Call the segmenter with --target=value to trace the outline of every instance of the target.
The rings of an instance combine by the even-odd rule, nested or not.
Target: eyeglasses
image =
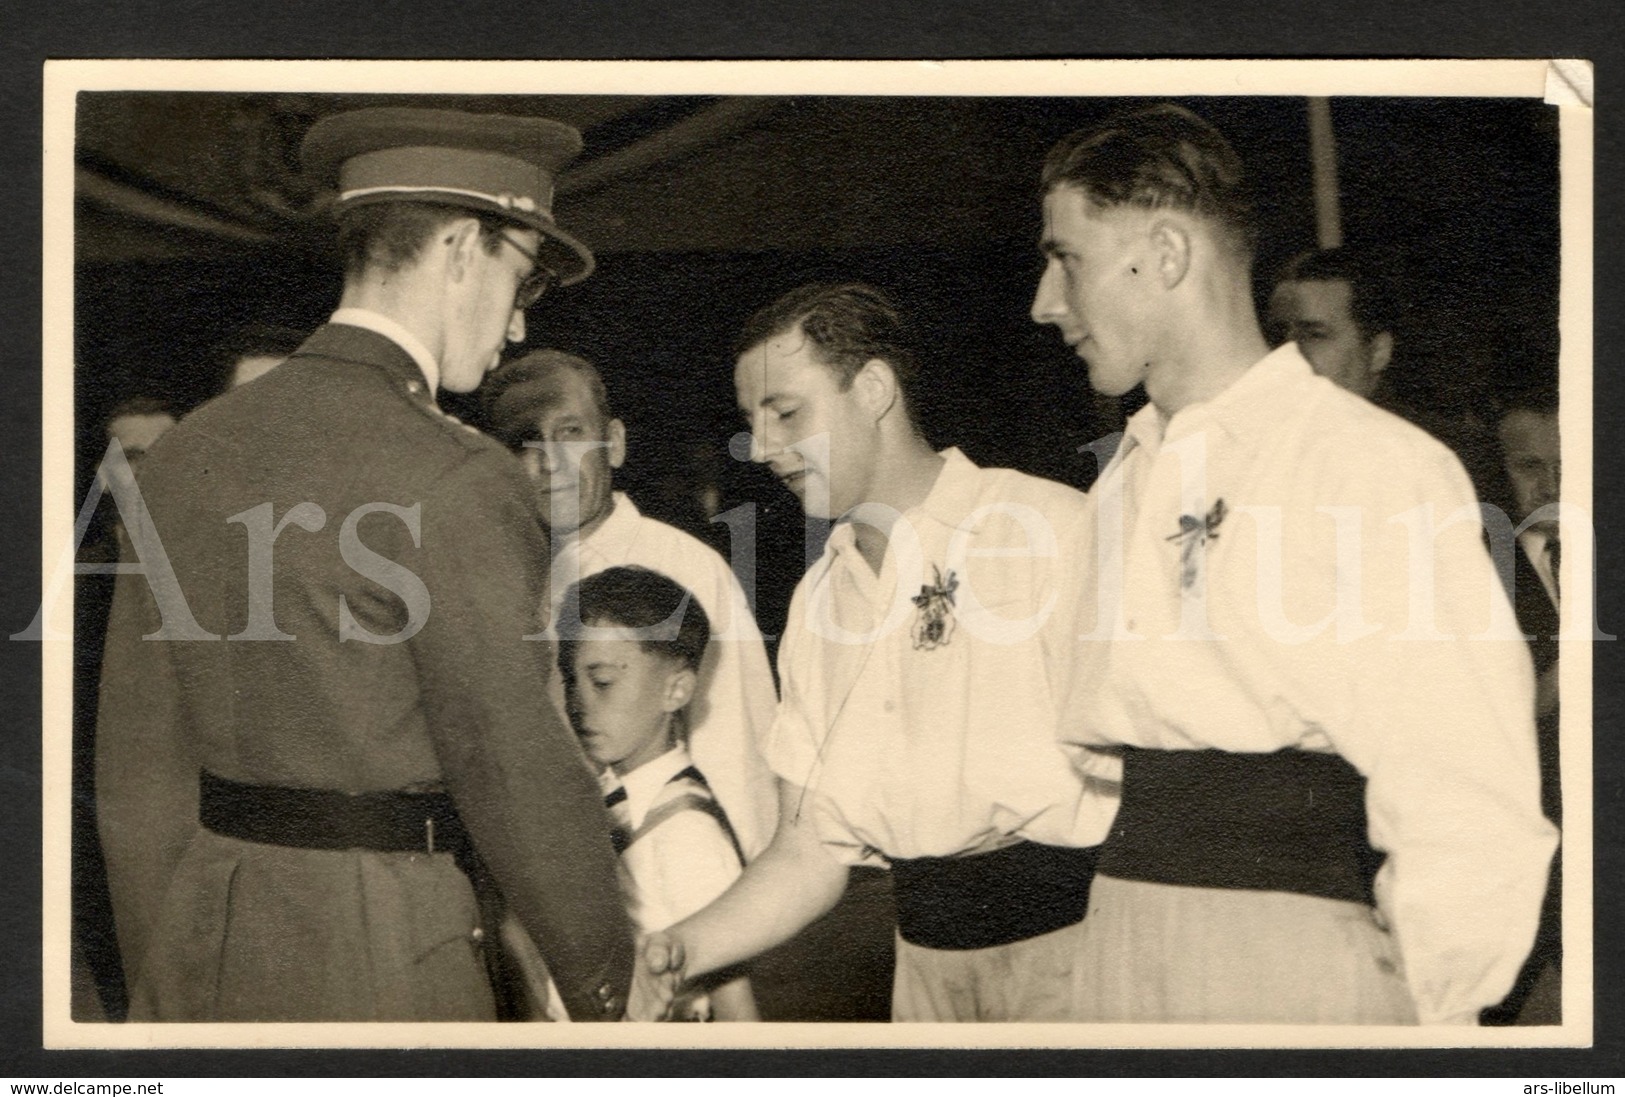
[[[557,273],[541,263],[539,256],[521,246],[504,232],[497,232],[498,239],[512,247],[531,262],[532,270],[515,288],[514,309],[524,311],[536,303],[558,280]]]

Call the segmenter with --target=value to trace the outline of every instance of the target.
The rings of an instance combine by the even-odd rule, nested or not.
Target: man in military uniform
[[[549,554],[522,475],[505,449],[438,411],[435,390],[473,391],[508,341],[524,339],[524,311],[552,281],[575,282],[591,272],[591,254],[552,223],[552,177],[580,149],[577,131],[548,120],[383,107],[330,117],[315,125],[302,148],[307,168],[335,180],[346,279],[338,311],[278,370],[201,408],[154,448],[142,477],[151,533],[135,546],[143,572],[120,575],[107,646],[98,737],[99,818],[134,1019],[203,1021],[480,1020],[495,1016],[472,877],[487,870],[543,953],[572,1018],[616,1019],[622,1011],[633,955],[601,798],[574,739],[539,689],[553,652],[535,638]]]

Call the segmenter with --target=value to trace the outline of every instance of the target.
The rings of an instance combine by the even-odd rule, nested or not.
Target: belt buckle
[[[424,822],[425,826],[425,834],[426,852],[431,855],[436,852],[435,843],[435,832],[434,821],[432,817],[427,817]]]

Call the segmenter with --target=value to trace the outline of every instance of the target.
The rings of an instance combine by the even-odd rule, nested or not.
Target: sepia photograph
[[[46,1047],[1587,1047],[1593,1040],[1591,669],[1598,622],[1592,587],[1591,70],[1585,62],[354,62],[52,61],[46,65],[44,599],[22,638],[43,641],[45,700],[44,1022]]]

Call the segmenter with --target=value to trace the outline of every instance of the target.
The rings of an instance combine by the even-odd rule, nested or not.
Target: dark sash
[[[941,950],[982,949],[1032,938],[1078,923],[1085,915],[1099,847],[1065,848],[1023,841],[988,853],[948,858],[893,859],[891,863],[899,934],[912,945]]]
[[[1254,754],[1207,750],[1127,749],[1123,753],[1122,801],[1111,834],[1102,849],[1099,871],[1114,878],[1204,888],[1281,891],[1368,904],[1373,903],[1372,882],[1382,858],[1368,843],[1364,777],[1338,755],[1293,749]]]

